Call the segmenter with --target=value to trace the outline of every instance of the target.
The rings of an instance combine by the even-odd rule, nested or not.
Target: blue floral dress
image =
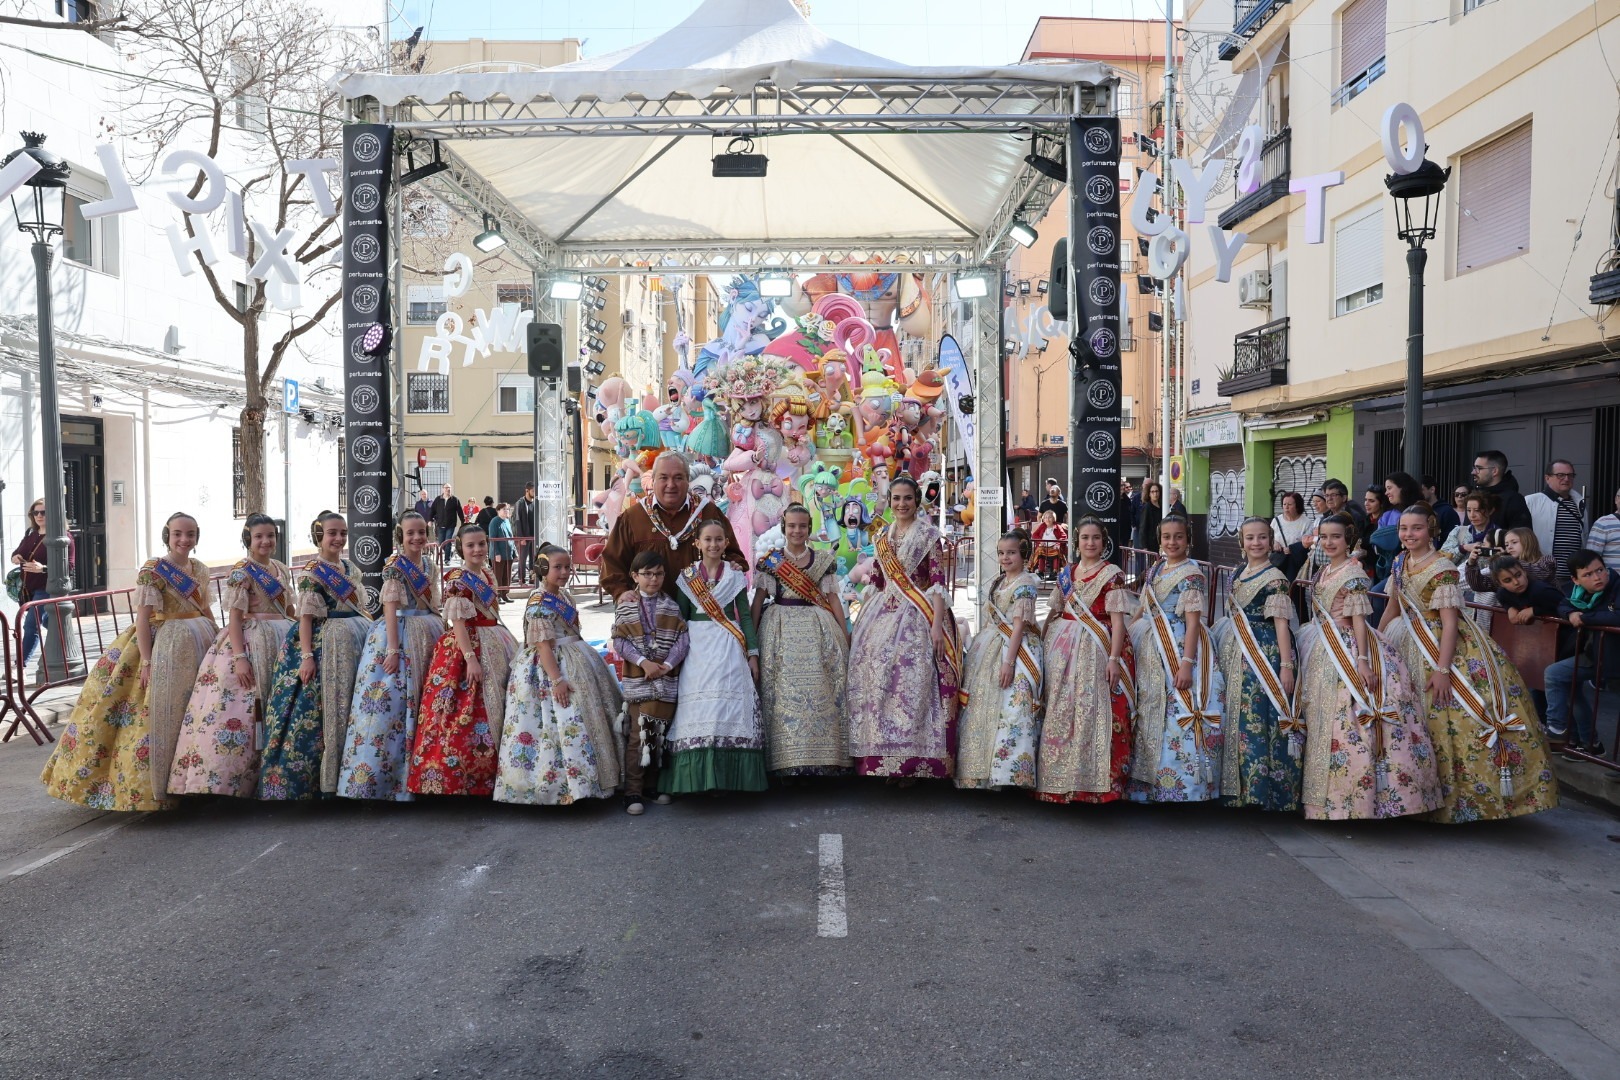
[[[1214,628],[1213,637],[1226,691],[1222,730],[1222,802],[1228,806],[1250,806],[1277,811],[1297,811],[1300,807],[1303,726],[1292,716],[1282,717],[1244,652],[1235,622],[1242,618],[1272,676],[1282,679],[1281,652],[1274,618],[1293,619],[1288,578],[1270,565],[1245,575],[1241,570],[1233,579],[1230,596],[1236,608]],[[1284,700],[1292,713],[1293,702]]]
[[[367,623],[348,602],[342,601],[317,579],[314,572],[318,559],[299,572],[296,617],[313,617],[312,649],[315,656],[315,676],[306,684],[298,678],[302,657],[299,626],[296,621],[288,632],[273,679],[265,716],[266,742],[260,761],[258,797],[267,800],[311,800],[334,792],[359,656],[367,630]],[[352,582],[356,597],[365,595],[359,569],[345,559],[339,564],[325,564]],[[330,787],[325,781],[330,771]]]
[[[1143,592],[1143,613],[1129,629],[1137,662],[1137,715],[1128,798],[1140,802],[1187,802],[1217,799],[1220,794],[1221,717],[1224,705],[1224,686],[1205,633],[1193,650],[1184,644],[1190,615],[1207,610],[1207,586],[1202,571],[1189,560],[1173,565],[1162,560],[1150,570]],[[1175,668],[1181,655],[1195,656],[1191,689],[1183,695],[1174,689]]]

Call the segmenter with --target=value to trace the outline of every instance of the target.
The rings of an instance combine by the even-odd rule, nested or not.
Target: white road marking
[[[843,858],[842,834],[824,833],[819,836],[818,909],[818,937],[847,938],[846,891]]]
[[[13,880],[38,870],[88,845],[101,840],[141,819],[145,814],[130,814],[118,822],[21,865],[9,869],[5,876],[7,880]]]

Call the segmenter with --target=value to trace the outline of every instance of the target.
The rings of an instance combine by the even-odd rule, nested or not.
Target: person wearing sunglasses
[[[43,599],[48,597],[46,518],[44,499],[33,501],[28,512],[29,526],[11,557],[12,564],[21,568],[21,592],[16,598],[20,604]],[[41,635],[41,615],[46,609],[42,607],[27,608],[24,620],[22,647],[24,671],[29,666]],[[74,542],[70,534],[68,540],[68,559],[70,572],[75,568],[76,556]]]
[[[1550,462],[1544,473],[1544,489],[1527,497],[1526,501],[1532,520],[1532,527],[1542,550],[1553,557],[1556,569],[1556,582],[1563,591],[1568,592],[1572,583],[1571,559],[1586,543],[1586,505],[1584,497],[1573,490],[1577,476],[1574,466],[1567,460],[1557,459]]]

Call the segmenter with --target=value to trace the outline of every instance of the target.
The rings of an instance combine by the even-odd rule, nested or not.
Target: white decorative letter
[[[193,222],[194,236],[186,237],[178,225],[171,224],[166,227],[166,234],[180,272],[182,276],[189,276],[195,272],[195,266],[189,256],[193,251],[198,254],[203,264],[211,266],[218,262],[218,258],[214,251],[209,234],[198,222]]]
[[[443,268],[445,272],[443,283],[447,297],[459,297],[465,294],[474,280],[474,266],[469,256],[463,253],[457,252],[447,256]]]
[[[18,154],[12,161],[0,169],[0,198],[6,198],[24,186],[28,180],[42,168],[37,161],[27,154]]]
[[[1411,174],[1421,166],[1426,149],[1424,128],[1416,111],[1409,103],[1402,102],[1391,106],[1385,111],[1381,126],[1382,149],[1390,166],[1396,174]],[[1411,139],[1403,144],[1400,131],[1404,125],[1408,130]]]
[[[1265,140],[1260,125],[1248,125],[1243,131],[1239,139],[1237,150],[1239,162],[1237,172],[1236,184],[1238,193],[1242,195],[1252,194],[1258,190],[1261,179],[1261,155]]]
[[[228,191],[226,200],[227,250],[233,256],[246,259],[248,252],[246,222],[242,197],[239,192]]]
[[[1148,220],[1151,203],[1159,187],[1159,178],[1154,172],[1144,172],[1140,177],[1131,203],[1131,221],[1136,232],[1142,236],[1156,236],[1170,226],[1170,220],[1167,214],[1159,213],[1153,222]]]
[[[323,217],[336,216],[337,208],[326,179],[326,173],[339,171],[340,164],[337,160],[329,158],[289,160],[286,164],[286,170],[288,174],[304,176],[310,187],[318,213]]]
[[[137,209],[137,203],[114,147],[106,143],[97,145],[96,152],[106,178],[110,194],[107,199],[85,204],[80,209],[81,215],[87,219],[99,218],[108,215],[126,213]]]
[[[282,281],[278,278],[273,276],[264,281],[265,296],[272,307],[283,312],[295,312],[302,304],[300,284],[296,281],[289,283]]]
[[[1324,240],[1324,208],[1326,188],[1344,184],[1344,174],[1341,170],[1290,179],[1290,193],[1304,193],[1306,197],[1306,218],[1305,222],[1306,242],[1310,244],[1321,244]]]
[[[267,228],[257,221],[253,221],[249,223],[255,237],[262,249],[262,253],[249,269],[248,276],[253,279],[267,279],[272,272],[278,274],[282,280],[295,285],[298,281],[296,270],[288,257],[286,249],[296,235],[294,228],[283,229],[272,237]]]
[[[1246,241],[1247,235],[1243,232],[1233,232],[1228,242],[1225,232],[1217,225],[1208,225],[1208,232],[1217,262],[1215,280],[1221,282],[1230,282],[1234,258]]]
[[[1148,262],[1150,275],[1162,281],[1174,276],[1186,261],[1189,253],[1189,236],[1178,228],[1167,224],[1164,230],[1153,238],[1149,248]]]
[[[1202,223],[1205,219],[1207,197],[1223,175],[1227,162],[1225,158],[1218,158],[1208,161],[1200,174],[1188,160],[1177,158],[1172,161],[1173,174],[1186,199],[1185,218],[1188,224]]]
[[[223,202],[226,191],[226,179],[223,171],[213,159],[197,150],[177,149],[168,154],[162,166],[163,174],[172,176],[188,165],[200,169],[206,180],[197,199],[193,199],[180,190],[171,190],[168,194],[172,202],[184,212],[200,215],[210,213]]]

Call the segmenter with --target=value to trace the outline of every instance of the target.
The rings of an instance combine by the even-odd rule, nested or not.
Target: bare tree
[[[300,277],[304,303],[283,331],[267,333],[261,318],[268,305],[264,281],[252,282],[241,304],[234,283],[194,255],[218,307],[240,327],[246,403],[239,416],[247,505],[265,506],[264,434],[267,410],[283,360],[299,340],[319,326],[339,300],[341,272],[330,263],[341,241],[338,219],[318,217],[306,178],[286,172],[288,161],[342,156],[342,102],[328,80],[338,71],[377,60],[367,55],[369,44],[333,24],[321,9],[296,0],[132,0],[123,19],[132,32],[132,54],[142,76],[125,111],[125,134],[139,157],[132,164],[137,175],[148,175],[171,146],[197,145],[212,157],[228,146],[238,174],[231,178],[251,217],[265,223],[273,234],[291,226],[300,231],[288,253]],[[255,236],[247,237],[249,266],[262,254]],[[183,227],[190,236],[201,226],[187,214]],[[188,193],[195,197],[206,181],[200,174]]]

